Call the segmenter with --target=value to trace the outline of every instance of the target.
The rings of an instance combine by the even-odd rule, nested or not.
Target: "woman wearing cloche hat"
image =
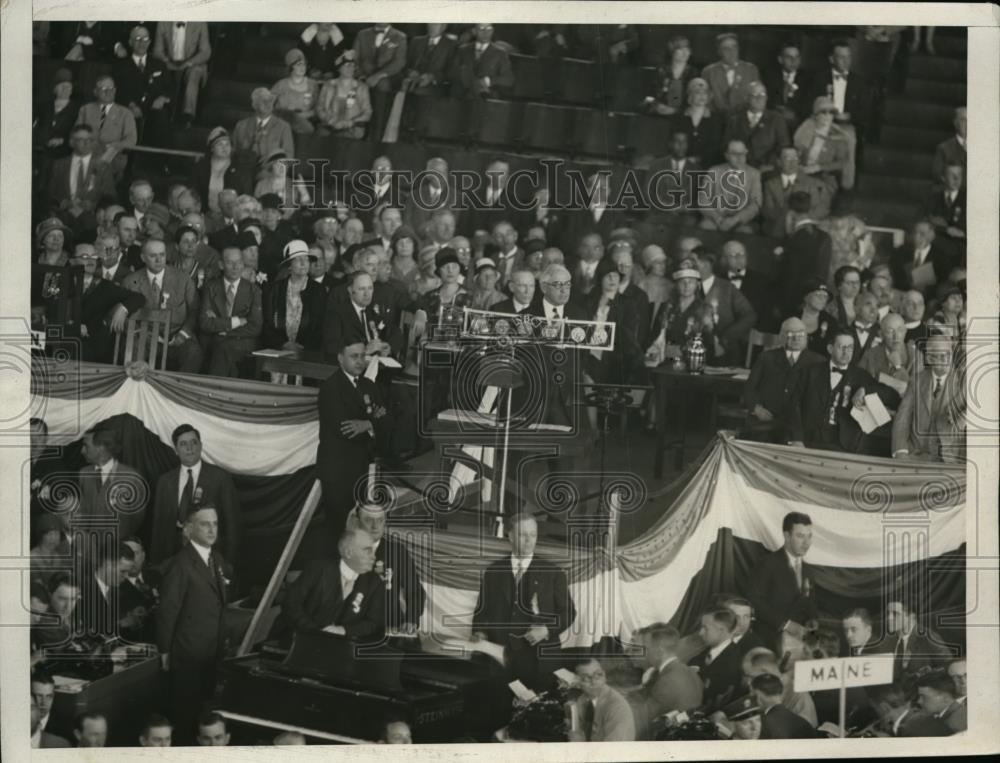
[[[324,130],[330,134],[359,139],[364,137],[365,130],[372,117],[372,110],[368,86],[355,77],[357,67],[353,50],[347,50],[337,60],[338,76],[327,81],[320,91],[317,115],[320,123],[326,126]]]
[[[695,334],[700,334],[706,351],[705,362],[711,362],[715,357],[714,322],[711,309],[704,300],[701,290],[701,275],[694,260],[683,258],[672,274],[675,289],[661,306],[653,320],[653,341],[646,350],[647,364],[659,364],[665,360],[665,347],[671,345],[682,348]]]
[[[270,89],[276,98],[275,105],[275,113],[290,123],[293,131],[298,134],[312,134],[315,130],[313,123],[315,117],[320,83],[307,75],[307,63],[305,54],[297,47],[286,52],[284,61],[289,75],[279,81]]]
[[[315,258],[304,241],[296,239],[291,241],[284,247],[280,269],[275,280],[265,284],[263,294],[263,314],[262,347],[267,349],[318,351],[321,345],[326,292],[322,285],[309,278],[310,263]]]
[[[839,328],[837,320],[825,311],[831,296],[830,289],[822,279],[816,278],[809,278],[804,281],[801,288],[802,298],[802,303],[800,308],[794,316],[802,319],[808,333],[807,348],[827,358],[829,354],[827,346],[831,338]]]

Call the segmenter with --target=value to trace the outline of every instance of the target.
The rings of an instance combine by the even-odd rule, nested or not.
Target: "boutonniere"
[[[353,597],[351,606],[354,614],[359,614],[364,597],[364,595],[362,592],[358,592]]]
[[[381,315],[381,307],[378,303],[376,303],[371,306],[373,311],[376,315]]]
[[[169,302],[170,294],[166,292],[161,292],[160,303],[159,309],[167,309]]]
[[[379,332],[383,331],[384,330],[386,325],[384,321],[380,321],[377,325],[377,328]]]
[[[199,268],[196,275],[197,281],[197,288],[202,288],[205,280],[205,272],[203,268]]]
[[[193,495],[193,502],[198,505],[201,501],[203,496],[203,488],[199,486],[195,488]]]
[[[262,272],[258,272],[255,276],[255,282],[259,285],[264,284],[268,279],[267,274]]]
[[[151,79],[154,78],[161,76],[162,72],[158,71],[154,71],[151,75]]]
[[[46,298],[53,298],[58,297],[61,293],[61,289],[60,280],[57,274],[47,273],[45,279],[45,284],[43,293]]]
[[[827,332],[828,324],[825,320],[820,323],[819,328],[821,337],[825,337]]]

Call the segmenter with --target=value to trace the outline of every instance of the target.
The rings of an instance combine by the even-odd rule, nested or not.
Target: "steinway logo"
[[[454,704],[446,707],[433,710],[424,711],[417,714],[416,719],[416,725],[423,725],[455,717],[461,715],[461,704]]]

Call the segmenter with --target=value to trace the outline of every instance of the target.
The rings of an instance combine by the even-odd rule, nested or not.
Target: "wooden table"
[[[282,373],[292,376],[323,381],[339,368],[339,364],[328,360],[322,351],[299,351],[290,354],[275,357],[261,355],[255,352],[256,368],[258,376],[268,373]]]
[[[704,391],[711,396],[711,407],[713,424],[718,395],[741,396],[747,379],[726,374],[708,373],[693,374],[686,371],[675,371],[666,364],[649,370],[655,389],[656,432],[653,469],[654,477],[661,478],[663,471],[663,452],[667,444],[667,401],[671,391],[681,398],[676,425],[676,438],[669,444],[676,449],[675,464],[678,471],[683,466],[686,418],[692,392]]]

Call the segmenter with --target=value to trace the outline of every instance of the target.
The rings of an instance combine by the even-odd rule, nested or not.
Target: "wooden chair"
[[[774,348],[780,345],[781,340],[779,334],[772,334],[761,332],[755,329],[751,329],[748,340],[747,353],[744,366],[748,369],[752,367],[753,356],[755,347],[759,347],[763,350]]]
[[[166,370],[167,357],[169,348],[168,344],[170,336],[170,310],[160,310],[144,309],[129,318],[124,334],[117,335],[115,340],[114,357],[117,365],[122,348],[122,340],[124,335],[124,351],[120,361],[123,366],[135,361],[146,361],[151,369]]]

